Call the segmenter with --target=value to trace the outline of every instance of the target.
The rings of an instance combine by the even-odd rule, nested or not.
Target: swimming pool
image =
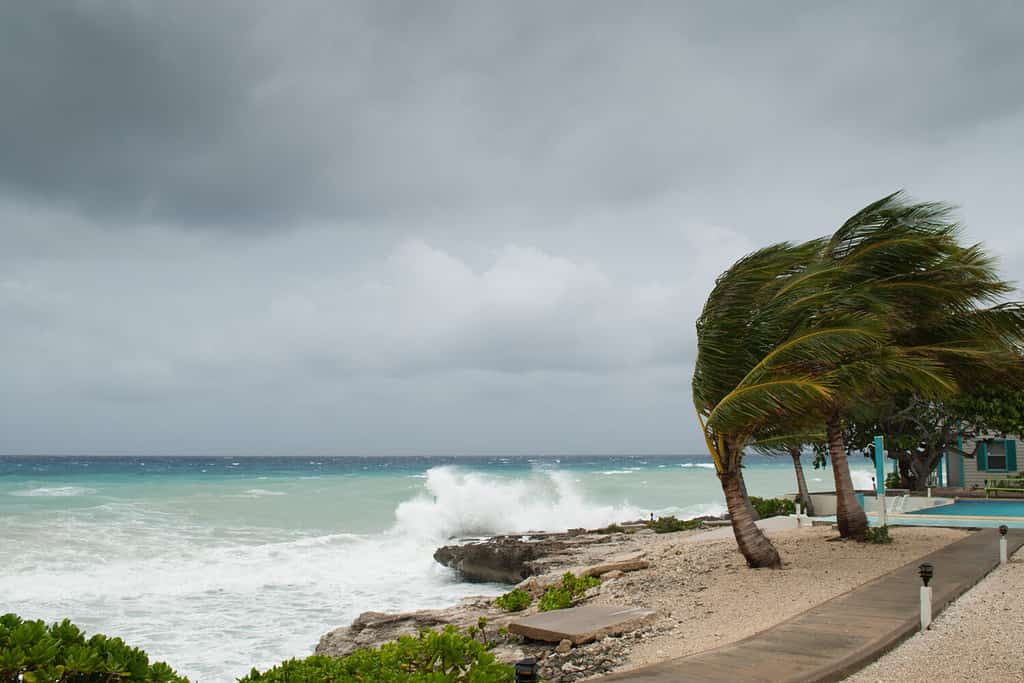
[[[1024,518],[1024,500],[1015,501],[971,500],[958,500],[952,503],[907,512],[908,515],[937,515],[963,517],[987,517],[1010,518]]]

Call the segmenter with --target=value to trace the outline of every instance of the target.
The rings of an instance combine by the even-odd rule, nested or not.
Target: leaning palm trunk
[[[789,447],[788,451],[792,458],[798,487],[798,493],[804,509],[805,515],[814,516],[814,510],[812,501],[809,493],[801,460],[801,450],[796,447]]]
[[[731,471],[718,474],[725,497],[735,537],[740,551],[746,559],[748,566],[755,568],[781,568],[781,560],[778,552],[752,518],[749,499],[744,496],[742,474],[738,471]]]
[[[843,441],[838,410],[833,408],[826,416],[826,432],[834,476],[837,502],[837,521],[841,537],[865,540],[868,526],[866,514],[857,501]]]

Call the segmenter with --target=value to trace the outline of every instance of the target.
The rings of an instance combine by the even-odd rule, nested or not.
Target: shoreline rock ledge
[[[552,556],[562,555],[567,546],[563,541],[548,539],[532,541],[509,537],[497,537],[485,541],[454,545],[448,545],[438,548],[433,555],[435,561],[458,572],[462,579],[469,582],[486,582],[516,584],[538,573],[543,573],[544,567],[550,564]]]

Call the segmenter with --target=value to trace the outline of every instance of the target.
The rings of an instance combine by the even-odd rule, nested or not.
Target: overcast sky
[[[695,317],[716,276],[741,255],[770,242],[827,234],[859,207],[900,187],[916,198],[957,203],[969,236],[999,255],[1006,278],[1024,280],[1024,86],[1024,6],[1017,2],[478,2],[127,2],[34,0],[0,5],[0,453],[297,455],[702,453],[690,399]]]

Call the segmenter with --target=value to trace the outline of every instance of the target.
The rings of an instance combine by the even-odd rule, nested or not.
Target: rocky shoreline
[[[564,533],[529,532],[522,534],[496,536],[481,540],[468,540],[439,548],[433,556],[437,562],[456,571],[462,580],[473,582],[505,583],[523,589],[536,599],[550,586],[559,582],[566,571],[582,576],[592,576],[601,580],[601,584],[589,590],[577,604],[586,603],[611,588],[627,573],[650,568],[642,539],[655,534],[642,522],[627,522],[609,529],[574,529]],[[415,635],[423,628],[435,629],[450,624],[462,630],[478,628],[485,623],[481,637],[497,643],[493,651],[498,659],[511,663],[526,657],[536,657],[541,663],[541,673],[545,681],[568,683],[595,674],[609,671],[623,664],[631,642],[650,634],[646,626],[601,637],[597,642],[574,644],[570,642],[552,643],[525,640],[506,632],[510,623],[537,612],[536,601],[525,611],[509,613],[497,608],[492,597],[469,597],[448,608],[391,614],[375,612],[362,613],[350,626],[336,629],[323,636],[316,648],[317,655],[344,656],[360,648],[377,646],[405,635]],[[670,534],[677,536],[693,534],[708,527],[703,524],[694,530]]]
[[[888,546],[832,541],[836,535],[829,527],[804,528],[769,533],[787,562],[782,570],[754,570],[747,567],[727,526],[711,532],[717,521],[708,520],[702,528],[658,535],[640,523],[608,530],[576,530],[563,534],[531,533],[465,542],[437,549],[436,559],[468,579],[483,580],[498,575],[521,579],[515,584],[536,598],[565,572],[598,577],[601,583],[585,592],[579,604],[647,608],[656,615],[627,632],[603,635],[593,642],[535,642],[508,633],[510,623],[537,613],[537,599],[526,611],[509,613],[497,608],[492,597],[471,597],[449,608],[394,614],[366,612],[349,625],[323,635],[316,649],[317,654],[343,656],[359,648],[373,646],[427,629],[451,624],[463,630],[476,629],[480,638],[496,644],[493,651],[500,660],[512,663],[527,656],[539,659],[542,678],[550,683],[568,683],[714,647],[751,635],[963,536],[967,532],[945,529],[900,528],[893,532],[894,543]]]

